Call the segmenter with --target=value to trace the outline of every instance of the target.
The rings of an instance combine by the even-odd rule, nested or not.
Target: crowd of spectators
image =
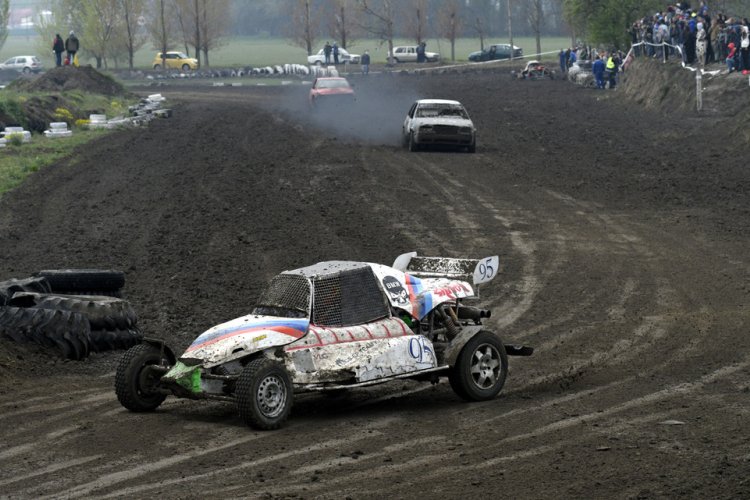
[[[660,12],[651,17],[639,20],[628,29],[634,49],[634,56],[638,57],[642,56],[664,58],[681,54],[685,64],[709,64],[713,63],[726,64],[730,72],[741,71],[745,74],[750,73],[750,25],[747,18],[729,17],[722,13],[714,12],[702,1],[694,11],[687,1],[668,6],[665,12]],[[638,45],[641,41],[649,44]]]

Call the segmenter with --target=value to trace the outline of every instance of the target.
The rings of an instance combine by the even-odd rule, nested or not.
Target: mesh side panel
[[[313,317],[313,323],[322,326],[349,326],[367,323],[388,316],[388,307],[370,267],[365,268],[351,270],[315,279],[315,301]]]
[[[274,277],[270,282],[258,301],[257,306],[279,307],[307,312],[309,308],[310,286],[308,281],[304,276],[292,274],[281,274]]]
[[[314,301],[313,324],[323,326],[343,326],[342,321],[342,310],[340,272],[327,276],[316,278],[314,282]]]

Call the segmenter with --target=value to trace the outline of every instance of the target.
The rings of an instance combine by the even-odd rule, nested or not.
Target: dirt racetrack
[[[511,358],[508,382],[498,399],[469,405],[454,395],[447,383],[392,382],[332,399],[315,395],[298,397],[287,425],[277,432],[256,432],[243,425],[232,404],[169,399],[153,414],[129,413],[118,404],[112,387],[119,353],[98,354],[81,363],[63,362],[52,353],[0,341],[0,498],[499,498],[750,499],[750,337],[747,332],[750,273],[746,145],[729,152],[722,133],[691,114],[677,119],[632,105],[610,93],[579,89],[565,81],[519,82],[502,73],[458,75],[356,78],[357,108],[354,116],[319,117],[307,113],[303,87],[166,87],[159,90],[176,103],[174,119],[153,122],[148,129],[117,132],[38,172],[0,200],[0,278],[24,277],[44,268],[118,268],[127,272],[125,295],[139,312],[139,323],[148,336],[164,338],[181,353],[195,336],[212,325],[246,313],[266,280],[279,272],[324,260],[349,259],[389,264],[402,252],[461,257],[501,256],[502,276],[481,292],[494,314],[488,324],[508,342],[536,347],[531,358]],[[411,101],[417,97],[454,98],[464,102],[479,131],[477,154],[447,151],[409,152],[398,145],[401,123]]]

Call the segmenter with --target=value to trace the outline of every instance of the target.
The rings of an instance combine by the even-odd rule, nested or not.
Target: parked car
[[[479,260],[419,257],[413,252],[399,256],[391,267],[367,262],[330,261],[282,273],[272,279],[249,314],[211,328],[196,338],[179,358],[161,341],[146,338],[122,357],[116,370],[115,389],[119,402],[127,409],[138,412],[153,411],[170,395],[197,400],[206,399],[235,402],[242,421],[258,429],[276,429],[287,419],[296,393],[346,390],[401,379],[411,379],[435,383],[446,374],[455,394],[468,401],[492,400],[502,389],[508,372],[508,355],[531,356],[533,348],[502,343],[500,336],[481,323],[492,313],[463,303],[478,298],[477,286],[493,279],[499,272],[497,255]]]
[[[189,58],[186,54],[179,52],[167,52],[166,55],[165,61],[162,60],[162,53],[158,53],[155,58],[153,64],[153,68],[157,70],[162,69],[162,63],[166,62],[166,68],[171,69],[176,69],[178,68],[187,71],[193,69],[197,69],[198,65],[197,59],[193,58]]]
[[[32,72],[34,73],[38,73],[43,70],[43,63],[35,56],[17,56],[12,58],[11,58],[0,65],[0,69],[5,70],[15,70],[27,74]]]
[[[484,50],[472,53],[469,57],[469,61],[475,62],[495,60],[510,59],[511,52],[509,44],[492,44],[485,48]],[[514,46],[514,59],[519,59],[523,57],[523,51],[520,47]]]
[[[339,47],[339,64],[347,62],[354,64],[359,64],[361,59],[361,55],[352,54],[348,53],[345,49]],[[318,53],[314,55],[308,56],[308,64],[313,65],[321,65],[325,64],[325,58],[324,49],[321,49]],[[332,53],[330,59],[330,64],[334,64],[334,58]]]
[[[393,56],[393,62],[398,63],[417,62],[416,46],[401,46],[399,47],[394,47]],[[440,59],[440,54],[432,52],[425,52],[425,57],[427,62],[438,62]],[[388,58],[392,54],[388,51]]]
[[[311,109],[317,109],[321,107],[340,105],[347,108],[353,106],[355,98],[355,93],[346,79],[339,77],[316,78],[308,95],[308,101]]]
[[[418,151],[422,146],[435,144],[456,146],[457,148],[466,147],[468,152],[474,153],[476,148],[476,130],[463,105],[459,101],[428,99],[416,101],[411,107],[403,125],[402,134],[403,146],[408,147],[410,151]]]

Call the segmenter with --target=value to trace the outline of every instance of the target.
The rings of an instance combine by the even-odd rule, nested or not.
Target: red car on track
[[[311,109],[316,109],[322,106],[341,106],[347,108],[351,107],[354,103],[355,99],[355,94],[349,83],[345,78],[337,77],[325,77],[323,78],[317,78],[313,84],[308,96],[309,104]]]

